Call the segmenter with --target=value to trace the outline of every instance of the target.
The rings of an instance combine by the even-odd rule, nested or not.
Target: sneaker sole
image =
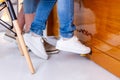
[[[54,50],[56,51],[46,51],[48,55],[57,54],[61,51],[58,50]]]
[[[63,51],[76,53],[81,55],[85,55],[90,53],[90,51],[85,51],[83,52],[84,51],[79,51],[79,54],[78,51],[72,51],[72,49],[67,49],[69,48],[65,47],[64,48],[59,46],[55,46],[57,47],[55,48]]]

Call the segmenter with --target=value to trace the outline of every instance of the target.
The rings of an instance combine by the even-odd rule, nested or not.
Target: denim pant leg
[[[40,0],[40,1],[37,8],[35,17],[31,25],[31,27],[30,31],[42,36],[43,35],[43,31],[46,27],[46,22],[51,11],[53,7],[57,0]]]
[[[58,0],[58,13],[60,24],[60,35],[63,37],[67,38],[71,38],[74,34],[74,30],[76,29],[73,23],[74,13],[74,0]]]
[[[31,14],[36,12],[37,7],[38,3],[40,0],[25,0],[23,1],[24,13],[27,14]]]

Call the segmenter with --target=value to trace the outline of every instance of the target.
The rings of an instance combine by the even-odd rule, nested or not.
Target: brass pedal
[[[88,55],[89,54],[81,54],[79,55],[84,57]]]

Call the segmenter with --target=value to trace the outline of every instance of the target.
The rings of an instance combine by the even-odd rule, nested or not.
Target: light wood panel
[[[51,12],[50,16],[49,16],[48,20],[47,33],[48,36],[52,36],[59,37],[59,22],[57,14],[57,6],[56,4]]]
[[[119,72],[120,74],[120,62],[114,58],[112,57],[107,56],[109,55],[103,54],[104,53],[94,48],[93,51],[93,55],[92,53],[91,59],[101,66],[109,71],[117,76],[120,76]]]
[[[103,67],[117,76],[120,77],[120,26],[119,28],[120,24],[120,7],[119,3],[120,5],[120,0],[91,0],[93,1],[89,0],[83,0],[83,1],[85,8],[90,8],[88,9],[92,10],[95,15],[96,32],[96,34],[92,35],[92,38],[88,41],[84,42],[88,45],[92,47],[92,55],[90,56],[93,61],[95,61],[95,62]]]

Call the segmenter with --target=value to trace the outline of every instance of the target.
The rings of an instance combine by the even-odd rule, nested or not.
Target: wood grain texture
[[[86,8],[90,8],[88,9],[92,10],[95,15],[96,32],[89,41],[85,42],[88,45],[92,47],[92,55],[89,57],[98,64],[100,65],[117,76],[120,77],[120,26],[119,28],[120,24],[120,7],[119,3],[120,5],[120,0],[91,0],[93,1],[89,0],[83,0],[84,6]],[[84,41],[83,39],[82,41]]]
[[[47,30],[47,34],[48,36],[52,36],[59,37],[59,22],[57,12],[57,5],[55,5],[52,11],[51,12],[51,13],[48,19]]]
[[[93,55],[92,53],[91,60],[92,60],[98,64],[112,73],[119,77],[120,75],[120,62],[114,58],[107,55],[102,52],[101,51],[94,48],[93,51]]]

